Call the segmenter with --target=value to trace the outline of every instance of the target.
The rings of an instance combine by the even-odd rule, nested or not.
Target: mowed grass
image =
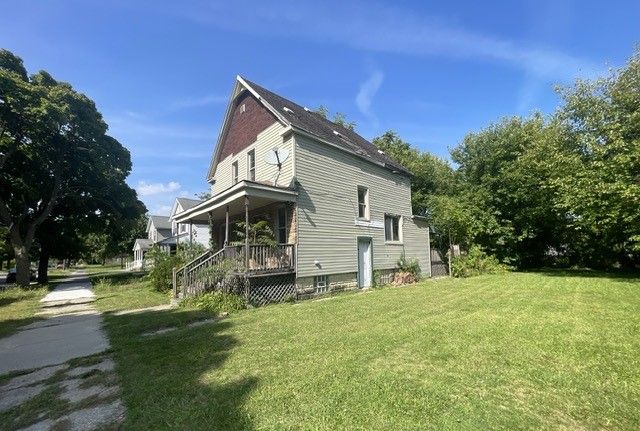
[[[35,287],[31,289],[22,289],[12,286],[0,292],[0,338],[10,335],[18,330],[19,327],[33,322],[38,319],[34,314],[39,310],[40,306],[39,302],[48,292],[47,287]]]
[[[140,430],[177,429],[200,430],[223,429],[395,430],[402,429],[627,429],[640,429],[640,279],[597,274],[553,272],[549,273],[515,273],[459,279],[430,280],[410,287],[383,289],[326,299],[247,310],[212,324],[189,329],[184,323],[204,317],[201,312],[183,309],[123,316],[107,315],[107,329],[111,339],[127,409],[126,428]],[[165,326],[179,326],[177,331],[150,338],[138,336],[142,332]]]
[[[118,269],[109,271],[97,271],[91,274],[91,280],[96,296],[95,306],[99,311],[108,312],[143,308],[170,303],[170,298],[169,293],[155,291],[144,277],[144,273],[126,272]]]

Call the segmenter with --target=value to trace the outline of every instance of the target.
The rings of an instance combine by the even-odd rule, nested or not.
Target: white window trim
[[[239,182],[239,165],[237,160],[233,162],[231,166],[232,182],[233,186]]]
[[[324,293],[329,291],[329,287],[328,276],[326,275],[316,275],[318,276],[314,276],[314,288],[316,293]]]
[[[257,177],[256,174],[256,154],[255,149],[253,149],[247,152],[247,179],[253,181],[255,181]],[[251,160],[251,155],[253,155],[253,169],[250,162]],[[250,177],[252,177],[251,173],[253,170],[253,179]]]
[[[370,197],[369,188],[364,186],[357,186],[357,219],[362,220],[370,220]],[[364,217],[360,217],[360,193],[361,189],[365,191],[364,202],[365,208],[365,212]]]
[[[403,217],[400,215],[389,213],[385,213],[383,222],[384,226],[384,232],[385,244],[396,245],[403,245]],[[387,217],[398,218],[398,240],[387,240],[386,232],[386,221]]]

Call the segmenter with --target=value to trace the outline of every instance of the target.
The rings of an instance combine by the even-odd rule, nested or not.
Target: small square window
[[[314,285],[316,293],[321,293],[328,292],[329,288],[328,283],[328,277],[325,275],[314,276]]]
[[[239,179],[238,165],[238,161],[236,161],[232,163],[232,184],[237,184]]]
[[[385,215],[385,221],[384,225],[385,229],[385,241],[393,241],[398,242],[401,240],[400,229],[400,217],[392,215]]]
[[[369,193],[367,187],[358,186],[358,217],[364,219],[369,219]]]

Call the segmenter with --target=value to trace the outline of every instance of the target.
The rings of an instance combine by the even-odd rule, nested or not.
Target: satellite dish
[[[282,163],[288,159],[289,155],[289,150],[281,148],[274,147],[274,148],[268,151],[265,156],[264,159],[267,164],[274,165],[278,166],[278,169],[282,169],[281,168]]]

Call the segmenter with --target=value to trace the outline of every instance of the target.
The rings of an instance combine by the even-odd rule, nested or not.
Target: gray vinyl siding
[[[282,136],[282,133],[285,128],[280,123],[276,122],[260,133],[254,143],[237,154],[233,154],[218,163],[214,174],[215,182],[212,188],[212,193],[216,194],[227,189],[233,185],[232,178],[232,165],[236,160],[238,163],[238,181],[248,179],[248,152],[255,150],[256,176],[256,181],[286,187],[290,186],[293,176],[293,140],[290,134],[285,140]],[[282,164],[282,168],[278,176],[278,167],[265,163],[265,157],[268,151],[275,147],[283,148],[288,150],[290,154],[289,158]]]
[[[412,220],[410,182],[408,176],[391,171],[323,143],[296,134],[295,139],[295,166],[298,194],[298,246],[297,277],[306,277],[325,274],[357,272],[357,236],[368,236],[373,238],[373,269],[377,270],[394,268],[403,251],[407,258],[418,258],[423,274],[429,274],[429,239],[427,226]],[[384,227],[364,227],[354,225],[358,215],[358,185],[369,189],[369,212],[371,221],[383,225],[385,213],[402,216],[402,244],[385,243]]]

